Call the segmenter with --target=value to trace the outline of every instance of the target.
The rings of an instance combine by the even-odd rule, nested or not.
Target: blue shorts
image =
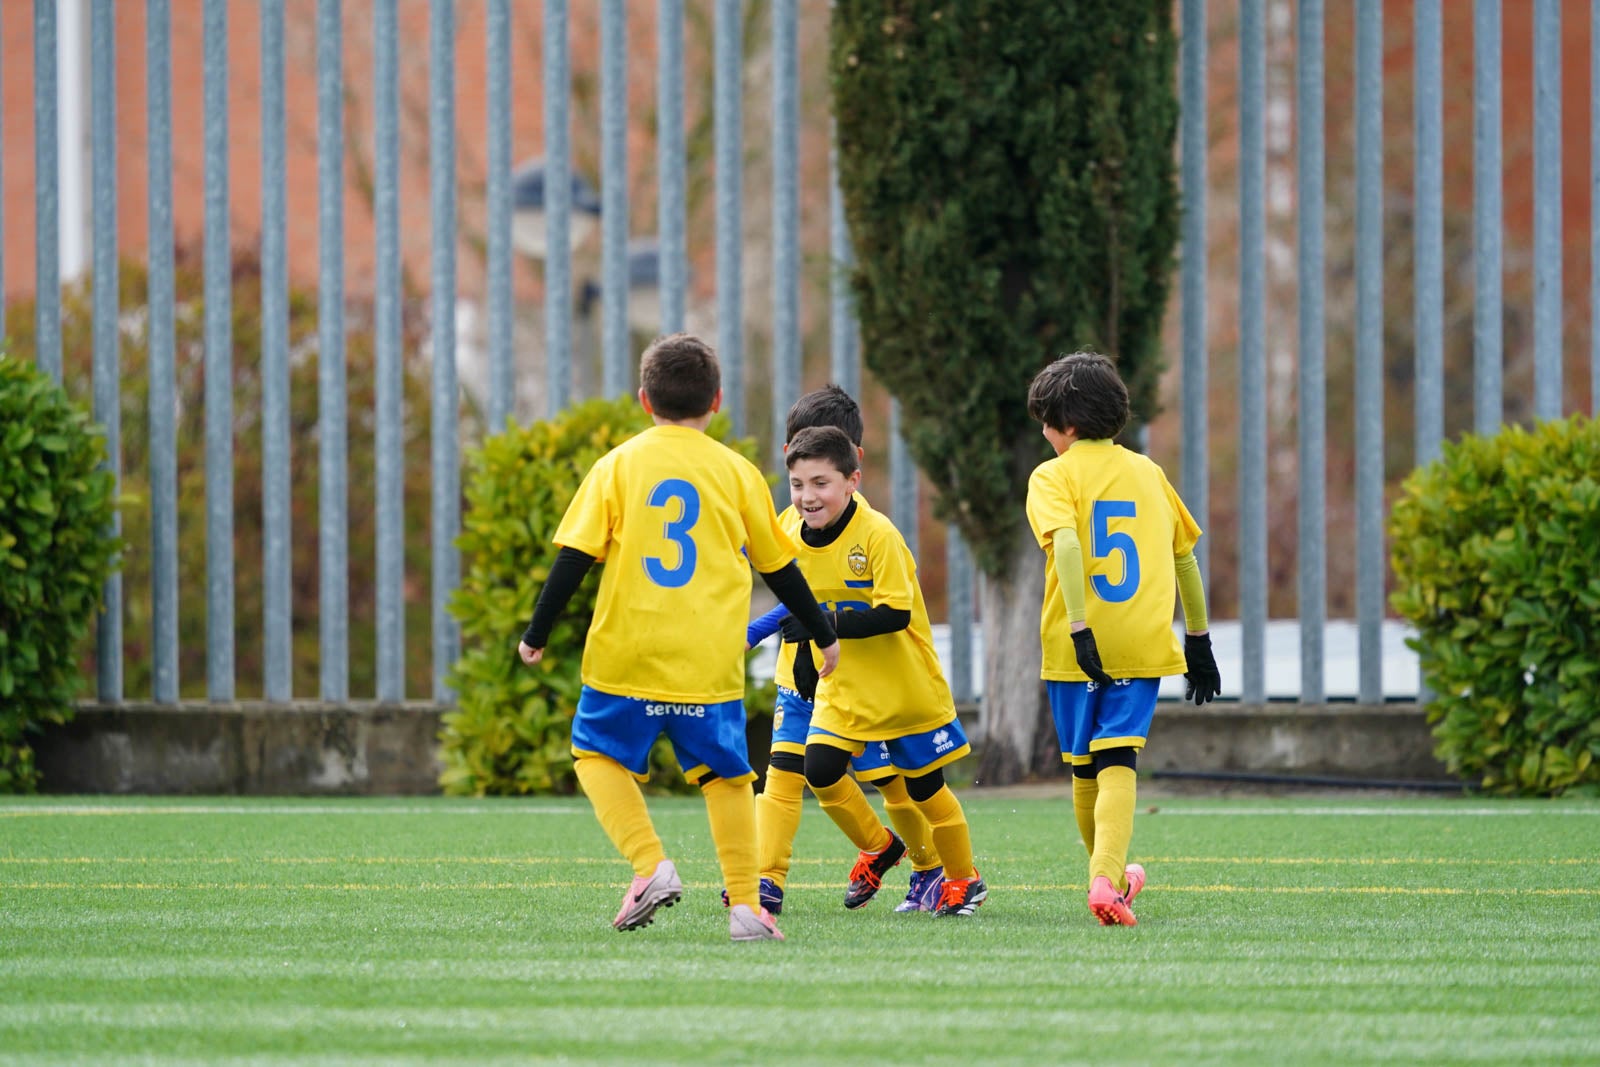
[[[648,779],[650,751],[658,737],[665,732],[687,779],[694,784],[711,774],[737,784],[756,778],[749,762],[745,730],[746,718],[742,700],[707,704],[666,702],[607,694],[585,685],[582,689],[571,731],[571,745],[574,755],[600,754],[615,760],[642,782]]]
[[[1160,684],[1160,678],[1116,679],[1109,688],[1092,682],[1046,681],[1047,691],[1063,761],[1078,765],[1091,764],[1093,752],[1116,747],[1144,748],[1152,720]]]
[[[803,755],[810,727],[814,705],[801,697],[796,691],[779,686],[774,713],[772,745],[771,751]],[[890,765],[888,750],[880,742],[866,744],[865,751],[852,757],[851,768],[858,780],[869,781],[890,777],[896,773]]]
[[[846,738],[817,727],[812,727],[807,738],[808,743],[829,745],[853,753],[858,760],[867,754],[886,763],[889,771],[876,777],[898,774],[908,777],[920,777],[970,754],[971,746],[957,718],[946,724],[920,733],[882,741],[863,741]]]

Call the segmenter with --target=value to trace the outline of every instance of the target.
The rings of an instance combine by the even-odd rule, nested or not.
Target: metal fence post
[[[232,262],[229,183],[229,117],[228,0],[207,0],[204,9],[204,91],[205,203],[204,254],[205,334],[205,465],[207,605],[207,692],[211,702],[232,702],[235,692],[232,341]]]
[[[1324,158],[1325,154],[1324,77],[1324,8],[1322,0],[1302,0],[1297,11],[1297,120],[1298,292],[1299,398],[1298,425],[1299,484],[1298,531],[1299,562],[1298,587],[1302,703],[1317,704],[1324,700],[1324,626],[1326,617],[1325,462]]]
[[[344,303],[344,259],[343,84],[341,0],[318,0],[317,17],[318,133],[319,337],[318,375],[319,541],[319,603],[320,698],[341,704],[349,699],[348,454],[348,414]]]
[[[117,229],[115,11],[112,0],[94,0],[91,16],[93,242],[93,387],[95,419],[105,427],[106,467],[120,490],[120,353],[118,237]],[[122,585],[120,573],[114,571],[104,582],[102,608],[97,621],[97,693],[101,703],[120,703],[123,698]],[[122,527],[120,511],[114,511],[107,536],[120,540]]]

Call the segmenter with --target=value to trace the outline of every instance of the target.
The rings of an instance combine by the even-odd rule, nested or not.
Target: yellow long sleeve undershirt
[[[1076,530],[1070,527],[1064,527],[1053,532],[1054,563],[1069,625],[1086,620],[1086,602],[1085,579],[1081,546]]]
[[[1187,632],[1199,634],[1208,630],[1208,620],[1203,581],[1198,562],[1192,550],[1174,560],[1180,598],[1183,608]]]

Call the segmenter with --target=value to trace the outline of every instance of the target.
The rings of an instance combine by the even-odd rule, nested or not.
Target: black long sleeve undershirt
[[[540,649],[545,647],[555,623],[588,572],[596,561],[595,557],[569,547],[562,547],[539,594],[532,618],[521,639],[531,648]]]
[[[543,648],[548,642],[550,631],[591,567],[597,562],[595,557],[569,547],[562,547],[539,594],[532,618],[521,639],[531,648]],[[796,562],[792,561],[777,572],[761,573],[763,580],[794,617],[805,622],[809,631],[816,636],[818,648],[826,648],[838,639],[830,620],[818,605]]]
[[[796,561],[792,561],[776,572],[758,572],[770,590],[809,631],[818,648],[827,648],[836,642],[837,634],[827,615],[817,603]]]

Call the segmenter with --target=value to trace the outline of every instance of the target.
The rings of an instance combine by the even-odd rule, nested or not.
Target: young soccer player
[[[576,774],[604,830],[635,872],[613,925],[624,932],[650,924],[657,909],[680,900],[684,887],[652,824],[638,782],[648,779],[648,753],[659,734],[666,733],[688,780],[701,787],[730,903],[730,935],[735,941],[783,939],[774,922],[759,904],[753,788],[745,737],[743,640],[753,565],[781,601],[816,630],[824,661],[819,674],[830,675],[840,655],[831,622],[817,605],[795,561],[797,546],[778,524],[769,489],[757,467],[702,432],[721,403],[720,370],[712,348],[692,335],[674,334],[653,341],[641,359],[639,399],[656,424],[603,456],[584,478],[553,539],[561,547],[517,651],[526,664],[538,664],[554,622],[592,564],[606,562],[582,658],[582,688],[571,733]]]
[[[909,799],[929,825],[932,842],[944,864],[935,915],[971,915],[987,896],[987,888],[973,865],[969,829],[961,805],[945,783],[942,768],[970,752],[932,643],[931,630],[910,551],[891,521],[855,497],[860,477],[857,447],[836,427],[816,427],[798,432],[786,448],[791,496],[802,542],[802,567],[821,600],[838,605],[828,616],[839,639],[853,641],[849,667],[819,678],[803,759],[804,777],[825,811],[860,850],[845,900],[851,908],[866,902],[879,888],[883,874],[903,858],[907,846],[899,835],[882,825],[855,780],[846,774],[852,757],[874,747],[886,753],[893,772],[904,777]],[[803,667],[812,654],[803,644],[816,636],[805,619],[796,617],[784,622],[784,642],[798,644],[796,662]]]
[[[1041,618],[1042,670],[1064,761],[1072,766],[1075,815],[1089,858],[1088,907],[1102,925],[1136,925],[1131,903],[1145,885],[1145,869],[1126,862],[1136,802],[1136,756],[1147,740],[1161,676],[1184,673],[1188,697],[1198,705],[1216,697],[1221,681],[1211,648],[1202,581],[1192,549],[1202,532],[1156,462],[1113,443],[1129,417],[1128,393],[1110,359],[1083,351],[1055,360],[1032,380],[1027,408],[1058,456],[1032,471],[1025,506],[1031,528],[1046,556],[1046,583]],[[1181,647],[1172,631],[1175,586],[1182,599],[1187,635]]]
[[[761,868],[760,894],[763,905],[774,914],[780,913],[796,834],[801,820],[805,785],[804,756],[817,680],[809,644],[786,642],[781,647],[775,673],[777,692],[771,751],[764,789],[757,797],[757,827]],[[906,846],[913,868],[907,895],[896,907],[897,912],[932,911],[937,907],[943,868],[927,822],[910,797],[903,779],[891,767],[887,748],[875,743],[851,759],[851,769],[858,781],[871,782],[883,797],[886,814]],[[786,422],[786,442],[810,427],[833,426],[845,433],[861,459],[864,421],[858,403],[841,387],[831,384],[802,396],[789,410]],[[777,631],[790,613],[781,605],[749,625],[746,642],[752,647]],[[881,882],[853,877],[854,890],[846,895],[846,907],[861,907],[875,895]],[[793,505],[778,516],[786,531],[800,532],[803,526]],[[823,599],[823,608],[838,611],[842,602]],[[857,506],[868,506],[857,492],[852,496]],[[850,593],[845,604],[860,600]]]

